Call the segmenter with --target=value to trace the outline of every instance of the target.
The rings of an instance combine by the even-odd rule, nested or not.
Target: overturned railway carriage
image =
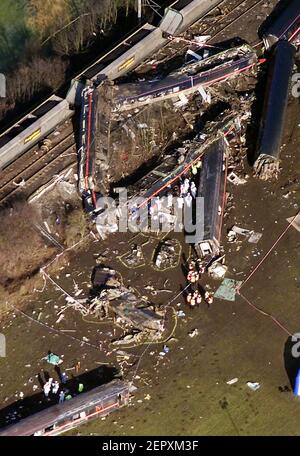
[[[188,64],[161,81],[135,84],[121,84],[115,87],[109,82],[104,80],[104,84],[97,88],[92,87],[84,90],[82,100],[82,107],[80,161],[80,191],[84,195],[87,191],[90,199],[93,194],[94,181],[103,182],[107,177],[105,170],[109,160],[109,149],[108,145],[110,116],[111,112],[119,112],[125,110],[130,110],[153,102],[157,102],[186,93],[191,93],[203,86],[208,86],[215,83],[223,81],[253,67],[257,61],[257,55],[249,45],[243,45],[216,54],[200,62]],[[102,176],[95,178],[93,170],[95,160],[97,164],[97,169],[101,170]],[[97,143],[94,139],[96,134],[100,139]],[[103,94],[98,99],[97,94]],[[100,105],[97,111],[97,104]]]
[[[278,171],[279,167],[279,158],[288,100],[290,83],[294,62],[296,49],[292,44],[287,41],[279,41],[274,49],[268,71],[268,76],[263,109],[260,126],[256,156],[256,161],[254,167],[258,175],[263,178],[267,176],[268,173],[272,174],[271,168],[273,168],[275,175]],[[269,165],[264,169],[265,164]]]
[[[181,69],[172,73],[164,79],[159,81],[141,83],[123,84],[117,86],[117,92],[115,102],[115,111],[128,110],[145,105],[149,103],[162,101],[163,99],[175,97],[181,94],[187,94],[198,90],[200,86],[206,87],[229,78],[254,66],[257,61],[257,57],[255,52],[248,44],[224,51],[198,62],[186,65]]]
[[[269,49],[276,43],[280,40],[285,40],[289,41],[293,43],[300,39],[300,0],[288,0],[286,8],[281,11],[270,25],[265,31],[263,35],[263,40],[266,48]]]
[[[4,169],[4,168],[33,146],[39,141],[52,131],[61,123],[68,119],[73,115],[74,111],[70,109],[68,101],[54,95],[29,114],[24,117],[15,125],[0,135],[0,170]]]
[[[129,385],[122,381],[117,379],[112,381],[108,384],[102,385],[88,392],[80,394],[72,399],[61,404],[54,405],[42,411],[22,420],[16,424],[8,426],[0,431],[0,436],[54,436],[70,430],[98,417],[107,415],[111,412],[120,408],[128,403],[130,391]]]
[[[226,176],[227,170],[226,147],[226,142],[224,138],[223,137],[211,144],[205,154],[203,159],[198,188],[197,197],[204,197],[204,213],[203,228],[202,232],[196,232],[195,247],[197,254],[201,257],[212,257],[219,254],[222,223],[224,211],[226,192]]]

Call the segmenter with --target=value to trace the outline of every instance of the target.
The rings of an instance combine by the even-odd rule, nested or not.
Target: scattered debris
[[[254,175],[262,180],[264,180],[277,179],[279,174],[279,169],[280,163],[279,159],[270,156],[265,154],[261,154],[257,159],[254,165]]]
[[[194,337],[200,334],[199,333],[199,332],[197,328],[195,328],[195,329],[191,331],[188,333],[189,337],[193,338]]]
[[[56,319],[56,324],[59,324],[64,318],[64,314],[61,314],[57,320]]]
[[[178,311],[177,312],[177,316],[181,318],[185,317],[185,313],[181,310],[180,310]]]
[[[46,359],[48,363],[56,366],[62,363],[63,361],[59,356],[53,353],[49,353],[44,359]]]
[[[238,378],[234,378],[226,382],[229,386],[230,385],[234,384],[238,382]]]
[[[164,331],[164,325],[162,316],[159,315],[148,308],[140,308],[136,307],[141,303],[134,294],[127,290],[126,289],[120,297],[114,300],[109,301],[109,307],[123,320],[129,323],[135,328],[142,330],[148,330],[161,333]]]
[[[159,245],[155,252],[154,257],[154,263],[156,268],[163,271],[169,269],[177,267],[179,263],[180,259],[181,250],[181,246],[180,242],[176,239],[172,239],[165,241]]]
[[[237,238],[236,231],[235,233],[232,229],[228,231],[227,236],[228,242],[232,243],[236,242]]]
[[[120,257],[119,258],[127,267],[132,269],[141,267],[145,265],[145,259],[140,245],[133,244],[131,247],[131,250]]]
[[[286,219],[299,233],[300,231],[300,211],[295,218],[295,216],[294,216],[287,219]]]
[[[262,237],[262,233],[255,232],[252,230],[250,230],[238,227],[239,226],[234,225],[229,231],[227,235],[228,241],[232,243],[237,241],[237,235],[241,235],[246,237],[250,243],[257,243],[260,239]]]
[[[254,243],[255,244],[259,241],[262,236],[262,233],[254,232],[253,231],[248,239],[249,244],[250,243]]]
[[[247,180],[238,176],[233,172],[233,171],[229,173],[227,177],[227,180],[235,185],[241,185],[246,183],[247,181]]]
[[[247,382],[247,386],[253,391],[255,391],[259,389],[261,385],[257,382]]]
[[[222,261],[216,260],[207,268],[209,275],[214,279],[220,279],[224,277],[227,271],[228,267],[225,265],[220,262]]]

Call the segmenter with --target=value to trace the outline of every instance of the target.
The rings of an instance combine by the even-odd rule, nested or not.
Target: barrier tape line
[[[254,269],[242,283],[242,284],[237,287],[237,293],[240,294],[239,291],[250,279],[259,268],[273,250],[286,233],[292,225],[295,220],[300,213],[300,210],[293,218],[286,228],[284,230],[277,239],[261,260]]]

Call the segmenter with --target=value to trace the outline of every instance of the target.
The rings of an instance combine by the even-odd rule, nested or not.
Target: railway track
[[[265,0],[254,0],[252,4],[250,6],[249,3],[250,0],[244,0],[238,4],[232,12],[236,12],[237,14],[230,22],[230,23],[225,24],[222,28],[213,34],[210,40],[210,42],[214,42],[218,36],[220,36],[223,32],[227,30],[248,14],[250,13],[256,8],[265,3]],[[246,9],[243,9],[239,14],[239,12],[244,5]],[[252,44],[253,45],[255,43],[249,43],[250,45]]]
[[[66,167],[76,162],[76,149],[74,133],[70,131],[71,122],[66,122],[70,125],[61,133],[56,144],[54,140],[53,146],[49,151],[43,153],[36,148],[36,146],[29,150],[5,169],[5,175],[0,181],[0,205],[7,203],[13,198],[18,196],[27,198],[41,186],[50,181],[54,174],[62,170],[58,166]],[[211,10],[192,26],[188,30],[187,34],[208,34],[211,36],[208,43],[215,43],[216,38],[228,30],[242,18],[253,11],[257,7],[262,4],[265,0],[235,0],[229,3],[228,0],[225,0]],[[184,52],[190,45],[186,42],[180,42],[176,44],[176,53]],[[167,49],[174,48],[174,44],[171,40],[163,49],[158,51],[156,54],[165,53]],[[221,11],[225,5],[225,13],[216,15],[215,11]],[[25,181],[25,186],[15,186],[23,180]],[[148,64],[147,61],[137,67],[136,70]],[[166,55],[162,60],[170,59],[170,55]],[[52,134],[46,138],[52,137]]]
[[[19,157],[18,159],[6,167],[0,177],[0,192],[4,186],[11,181],[16,179],[18,176],[35,162],[51,151],[56,148],[61,144],[62,145],[72,137],[74,143],[74,135],[72,126],[70,122],[69,122],[59,135],[53,135],[48,136],[48,139],[51,138],[51,145],[48,151],[36,146],[30,149]]]
[[[75,163],[77,154],[75,144],[73,144],[58,155],[52,154],[50,157],[49,154],[35,162],[22,173],[22,179],[24,179],[24,186],[20,185],[20,184],[16,186],[13,182],[9,182],[6,187],[0,190],[0,205],[2,206],[6,203],[16,198],[29,198],[38,188],[47,183],[57,174],[67,167]]]
[[[220,14],[216,16],[212,15],[213,11],[222,8],[222,5],[228,3],[228,0],[224,0],[224,1],[200,19],[201,20],[192,25],[185,34],[187,37],[191,37],[195,35],[210,35],[210,39],[206,43],[212,45],[217,43],[218,39],[225,38],[221,36],[248,14],[250,14],[258,7],[266,1],[264,0],[235,0],[230,5],[230,9],[228,8],[225,14]],[[185,52],[194,41],[188,39],[180,41],[179,37],[174,37],[174,41],[176,44],[176,48],[178,52]],[[160,61],[158,62],[161,63],[171,57],[170,56],[167,51],[170,44],[167,44],[164,49],[157,52],[162,54],[166,53]],[[253,41],[249,40],[249,45],[257,47],[263,41]],[[142,68],[146,63],[142,63],[138,68]],[[199,44],[195,43],[195,47],[199,47]]]

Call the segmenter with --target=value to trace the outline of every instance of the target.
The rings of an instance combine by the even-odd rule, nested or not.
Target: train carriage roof
[[[300,4],[299,0],[290,0],[286,8],[281,11],[267,29],[264,34],[266,36],[270,35],[275,36],[280,39],[291,29],[294,27],[299,26],[300,18]]]
[[[61,404],[57,404],[21,420],[17,423],[6,427],[0,432],[0,436],[28,436],[33,435],[36,431],[44,429],[52,425],[57,421],[67,419],[87,408],[93,407],[102,402],[117,396],[119,394],[125,393],[129,391],[129,386],[118,378],[108,383],[95,388],[90,391],[81,394]]]

